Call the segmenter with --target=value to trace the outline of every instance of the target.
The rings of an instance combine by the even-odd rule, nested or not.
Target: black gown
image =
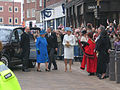
[[[99,74],[106,73],[107,65],[109,62],[109,56],[108,49],[111,49],[110,39],[109,39],[108,35],[103,36],[102,34],[98,40],[97,39],[96,45],[96,49],[98,52],[98,57],[97,70],[98,75]]]

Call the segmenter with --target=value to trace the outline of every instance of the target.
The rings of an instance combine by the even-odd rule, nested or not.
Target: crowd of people
[[[106,71],[108,67],[109,62],[109,58],[110,50],[112,49],[116,50],[120,50],[120,25],[116,28],[113,23],[110,23],[106,28],[102,25],[98,28],[93,27],[92,24],[88,23],[86,27],[82,26],[78,28],[66,27],[60,25],[57,30],[52,30],[50,27],[46,30],[42,30],[36,34],[34,35],[36,44],[37,57],[37,61],[38,65],[37,70],[39,72],[41,72],[40,64],[43,63],[45,63],[45,69],[47,72],[51,71],[51,65],[52,63],[54,67],[52,70],[58,70],[58,67],[56,61],[56,56],[57,54],[57,58],[62,59],[61,57],[64,56],[65,68],[65,72],[67,72],[67,61],[69,61],[69,71],[72,72],[72,66],[71,68],[72,62],[76,57],[82,56],[83,57],[81,61],[80,69],[83,70],[85,69],[87,63],[87,69],[86,69],[89,74],[89,76],[93,75],[97,75],[99,78],[100,79],[104,79],[106,76]]]

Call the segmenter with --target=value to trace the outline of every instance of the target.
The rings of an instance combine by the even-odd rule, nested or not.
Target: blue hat
[[[65,27],[64,30],[67,31],[71,31],[72,33],[72,28],[68,27]]]
[[[40,33],[40,35],[46,34],[46,31],[45,30],[41,30]]]

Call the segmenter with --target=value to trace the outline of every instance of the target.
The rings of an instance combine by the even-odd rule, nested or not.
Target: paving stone
[[[43,64],[41,64],[41,68],[43,72],[38,72],[37,73],[36,68],[31,69],[31,72],[22,72],[21,69],[14,69],[14,73],[15,73],[19,81],[22,88],[22,90],[120,90],[120,85],[115,83],[116,82],[112,82],[108,80],[110,79],[100,80],[95,76],[88,76],[88,73],[85,71],[83,71],[79,69],[80,65],[78,62],[75,62],[72,66],[72,72],[66,71],[68,72],[64,72],[64,62],[62,61],[57,61],[58,66],[59,66],[57,71],[45,72],[45,65]]]

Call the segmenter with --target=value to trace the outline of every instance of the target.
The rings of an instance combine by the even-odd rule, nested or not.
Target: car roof
[[[18,27],[16,26],[0,26],[0,29],[4,28],[7,29],[12,29],[12,30]]]
[[[31,27],[30,30],[40,30],[38,31],[42,30],[38,27]],[[16,29],[26,29],[22,27],[16,27],[18,28],[13,28]]]
[[[23,27],[15,26],[0,26],[0,29],[4,28],[5,29],[12,29],[10,30],[22,29],[23,31],[24,28]],[[31,27],[30,30],[40,30],[38,31],[42,30],[38,27]]]

